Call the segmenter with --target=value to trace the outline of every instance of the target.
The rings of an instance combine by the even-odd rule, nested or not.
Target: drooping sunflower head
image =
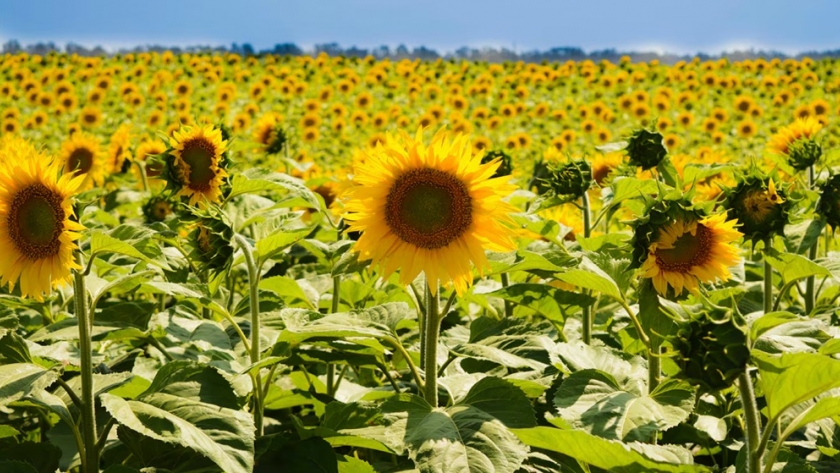
[[[822,125],[816,117],[799,118],[793,123],[778,130],[770,139],[767,146],[769,151],[776,154],[787,156],[789,162],[795,169],[802,170],[806,169],[815,163],[822,156],[822,149],[819,143],[815,141],[816,134],[822,129]]]
[[[639,166],[643,170],[647,170],[656,167],[664,159],[668,152],[667,148],[663,142],[663,135],[657,131],[653,131],[643,128],[633,132],[628,141],[625,151],[629,158],[630,165]]]
[[[0,159],[0,246],[3,250],[3,256],[0,260],[0,283],[13,288],[17,284],[23,297],[33,297],[39,300],[54,287],[69,282],[72,269],[80,269],[72,256],[83,227],[73,220],[72,198],[82,185],[86,177],[62,172],[62,163],[36,151],[32,146],[19,146],[10,149],[4,159]]]
[[[365,157],[355,169],[354,186],[347,190],[344,199],[349,230],[362,233],[354,248],[362,259],[370,259],[388,276],[399,269],[401,283],[408,285],[422,271],[435,292],[438,282],[452,282],[458,293],[463,293],[472,282],[472,265],[481,271],[489,266],[484,250],[507,251],[513,248],[510,212],[515,209],[501,200],[515,190],[504,178],[492,178],[499,165],[499,161],[482,164],[480,155],[473,155],[470,137],[439,131],[427,146],[423,142],[421,129],[414,138],[404,133],[398,136],[388,136],[385,143],[364,151]]]
[[[567,196],[570,198],[578,198],[588,191],[592,184],[592,170],[590,164],[584,159],[570,159],[562,163],[553,163],[549,164],[548,175],[547,181],[549,186],[557,196]]]
[[[231,263],[234,251],[232,244],[234,233],[231,225],[227,218],[218,208],[210,207],[203,210],[194,212],[195,219],[192,230],[189,235],[189,240],[192,247],[191,258],[199,263],[200,271],[210,271],[216,273],[226,270]]]
[[[82,132],[78,132],[71,135],[61,146],[58,159],[64,166],[64,174],[85,175],[83,190],[89,189],[96,185],[101,185],[104,180],[106,170],[104,156],[97,138]]]
[[[729,218],[737,220],[746,239],[754,243],[776,235],[783,235],[784,228],[789,222],[789,214],[792,209],[793,202],[788,198],[787,186],[777,186],[774,178],[758,175],[756,171],[752,171],[749,175],[745,176],[734,188],[725,190],[727,196],[724,206],[728,212]]]
[[[227,164],[226,151],[228,142],[223,138],[221,129],[211,125],[191,127],[183,125],[180,130],[175,132],[171,138],[169,156],[164,174],[170,187],[177,191],[179,196],[188,197],[189,205],[203,207],[210,203],[219,202],[222,195],[222,187],[228,174],[225,169]]]
[[[161,222],[165,220],[169,215],[173,214],[173,205],[167,197],[162,195],[160,196],[152,196],[143,204],[142,209],[145,218],[148,223]]]
[[[830,176],[820,187],[819,190],[820,195],[815,210],[817,214],[826,219],[827,223],[835,229],[840,225],[840,174]]]
[[[675,359],[681,370],[679,377],[709,392],[716,392],[731,386],[746,368],[750,357],[746,327],[731,311],[716,307],[695,313],[690,321],[683,323],[672,343],[678,355]]]

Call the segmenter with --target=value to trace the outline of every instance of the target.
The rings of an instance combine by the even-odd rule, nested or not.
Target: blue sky
[[[568,1],[532,0],[303,0],[145,0],[0,0],[0,41],[16,38],[22,42],[53,41],[60,45],[73,41],[88,46],[100,44],[110,49],[147,44],[172,45],[250,43],[258,49],[270,47],[276,43],[293,42],[305,47],[318,43],[337,42],[343,46],[375,47],[382,44],[430,47],[449,52],[460,46],[502,46],[518,50],[545,49],[555,46],[578,46],[588,50],[614,47],[620,50],[646,50],[682,53],[705,52],[750,48],[773,49],[791,53],[807,50],[840,48],[840,0],[704,0],[655,0],[635,2],[628,0],[590,0]]]

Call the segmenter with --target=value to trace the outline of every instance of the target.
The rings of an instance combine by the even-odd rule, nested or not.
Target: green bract
[[[798,170],[803,170],[807,169],[818,161],[822,154],[822,147],[817,141],[807,138],[800,138],[792,143],[788,149],[788,161],[791,166]]]
[[[678,352],[676,360],[682,371],[680,376],[695,385],[699,386],[708,391],[720,390],[730,387],[745,370],[750,357],[746,328],[740,324],[730,311],[712,308],[695,315],[680,330],[672,343]]]
[[[737,219],[740,225],[738,229],[744,234],[745,240],[758,241],[777,235],[783,235],[785,226],[789,223],[789,214],[792,208],[792,204],[784,187],[777,187],[772,177],[760,176],[753,170],[750,174],[744,177],[735,188],[726,190],[727,197],[723,205],[727,210],[730,219]]]
[[[555,166],[549,165],[549,174],[547,180],[549,185],[557,195],[580,197],[592,186],[592,174],[590,165],[586,160],[580,159],[578,160],[570,160],[569,162]]]
[[[644,171],[655,167],[664,159],[668,152],[663,142],[663,136],[658,132],[645,129],[641,129],[633,132],[627,143],[625,150],[630,159],[629,160],[630,164],[641,167]]]
[[[836,229],[840,223],[840,175],[833,175],[822,184],[819,189],[820,195],[816,205],[816,213],[825,218],[828,224]]]

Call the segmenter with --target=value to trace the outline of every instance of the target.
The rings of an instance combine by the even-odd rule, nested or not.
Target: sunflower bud
[[[230,265],[234,251],[232,244],[234,233],[224,214],[217,211],[207,211],[198,215],[189,237],[194,249],[191,255],[195,261],[199,261],[202,269],[213,271],[223,271]]]
[[[531,181],[529,183],[529,189],[535,189],[537,194],[541,195],[544,194],[550,190],[548,183],[549,174],[550,174],[548,163],[542,159],[537,159],[534,164]]]
[[[819,188],[820,196],[816,206],[816,213],[826,219],[827,223],[836,229],[840,224],[840,175],[833,175]]]
[[[631,165],[640,166],[644,171],[655,167],[664,159],[667,154],[667,149],[663,142],[663,136],[658,132],[645,129],[641,129],[633,132],[625,149]]]
[[[580,197],[592,186],[592,177],[591,166],[584,159],[572,160],[558,166],[549,166],[547,182],[557,195]]]
[[[285,132],[283,128],[278,124],[273,131],[271,140],[266,149],[266,154],[277,154],[281,152],[287,141],[287,137]]]
[[[822,146],[817,142],[808,138],[802,138],[793,142],[788,148],[788,161],[791,166],[798,170],[803,170],[807,169],[819,160],[822,154]]]
[[[511,175],[512,171],[512,160],[509,155],[500,150],[490,150],[481,158],[481,164],[486,164],[499,158],[500,164],[492,177],[495,178]]]
[[[716,391],[730,387],[739,376],[745,371],[750,355],[748,346],[746,329],[740,324],[730,312],[717,309],[710,312],[703,311],[680,329],[673,343],[679,354],[675,359],[682,371],[680,376],[692,384],[699,386],[709,391]]]
[[[793,203],[787,198],[786,191],[782,188],[777,188],[773,179],[754,175],[748,176],[733,189],[729,190],[724,206],[728,211],[729,218],[736,219],[740,225],[739,230],[744,234],[744,238],[754,242],[778,235],[783,235],[784,228],[789,222],[789,212]]]
[[[161,222],[165,220],[165,218],[173,212],[173,208],[171,203],[165,196],[154,196],[150,198],[143,204],[142,209],[144,215],[147,223]]]

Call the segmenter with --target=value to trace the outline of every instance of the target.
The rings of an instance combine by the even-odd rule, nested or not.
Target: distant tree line
[[[386,45],[368,49],[354,46],[344,48],[337,43],[316,44],[312,49],[306,50],[293,43],[280,43],[269,49],[256,50],[250,43],[234,43],[229,46],[218,46],[198,45],[182,47],[178,46],[146,45],[110,52],[100,46],[90,48],[74,43],[68,43],[63,48],[52,42],[21,45],[17,40],[10,40],[3,44],[0,54],[26,52],[30,54],[45,55],[52,52],[62,52],[84,56],[171,51],[175,53],[231,53],[246,56],[259,56],[268,54],[293,56],[327,54],[331,56],[360,57],[372,56],[377,58],[434,60],[440,58],[495,62],[514,61],[537,62],[578,61],[587,59],[595,61],[606,60],[616,62],[623,56],[629,56],[634,62],[656,60],[668,64],[697,57],[703,60],[725,57],[731,60],[811,57],[815,59],[840,57],[840,49],[803,52],[792,56],[778,51],[769,51],[752,49],[714,54],[698,53],[694,55],[661,54],[654,52],[622,52],[613,48],[587,52],[578,47],[557,47],[542,51],[535,50],[519,52],[506,48],[485,47],[481,48],[461,47],[453,52],[442,54],[435,50],[422,46],[410,48],[402,44],[393,49]]]

